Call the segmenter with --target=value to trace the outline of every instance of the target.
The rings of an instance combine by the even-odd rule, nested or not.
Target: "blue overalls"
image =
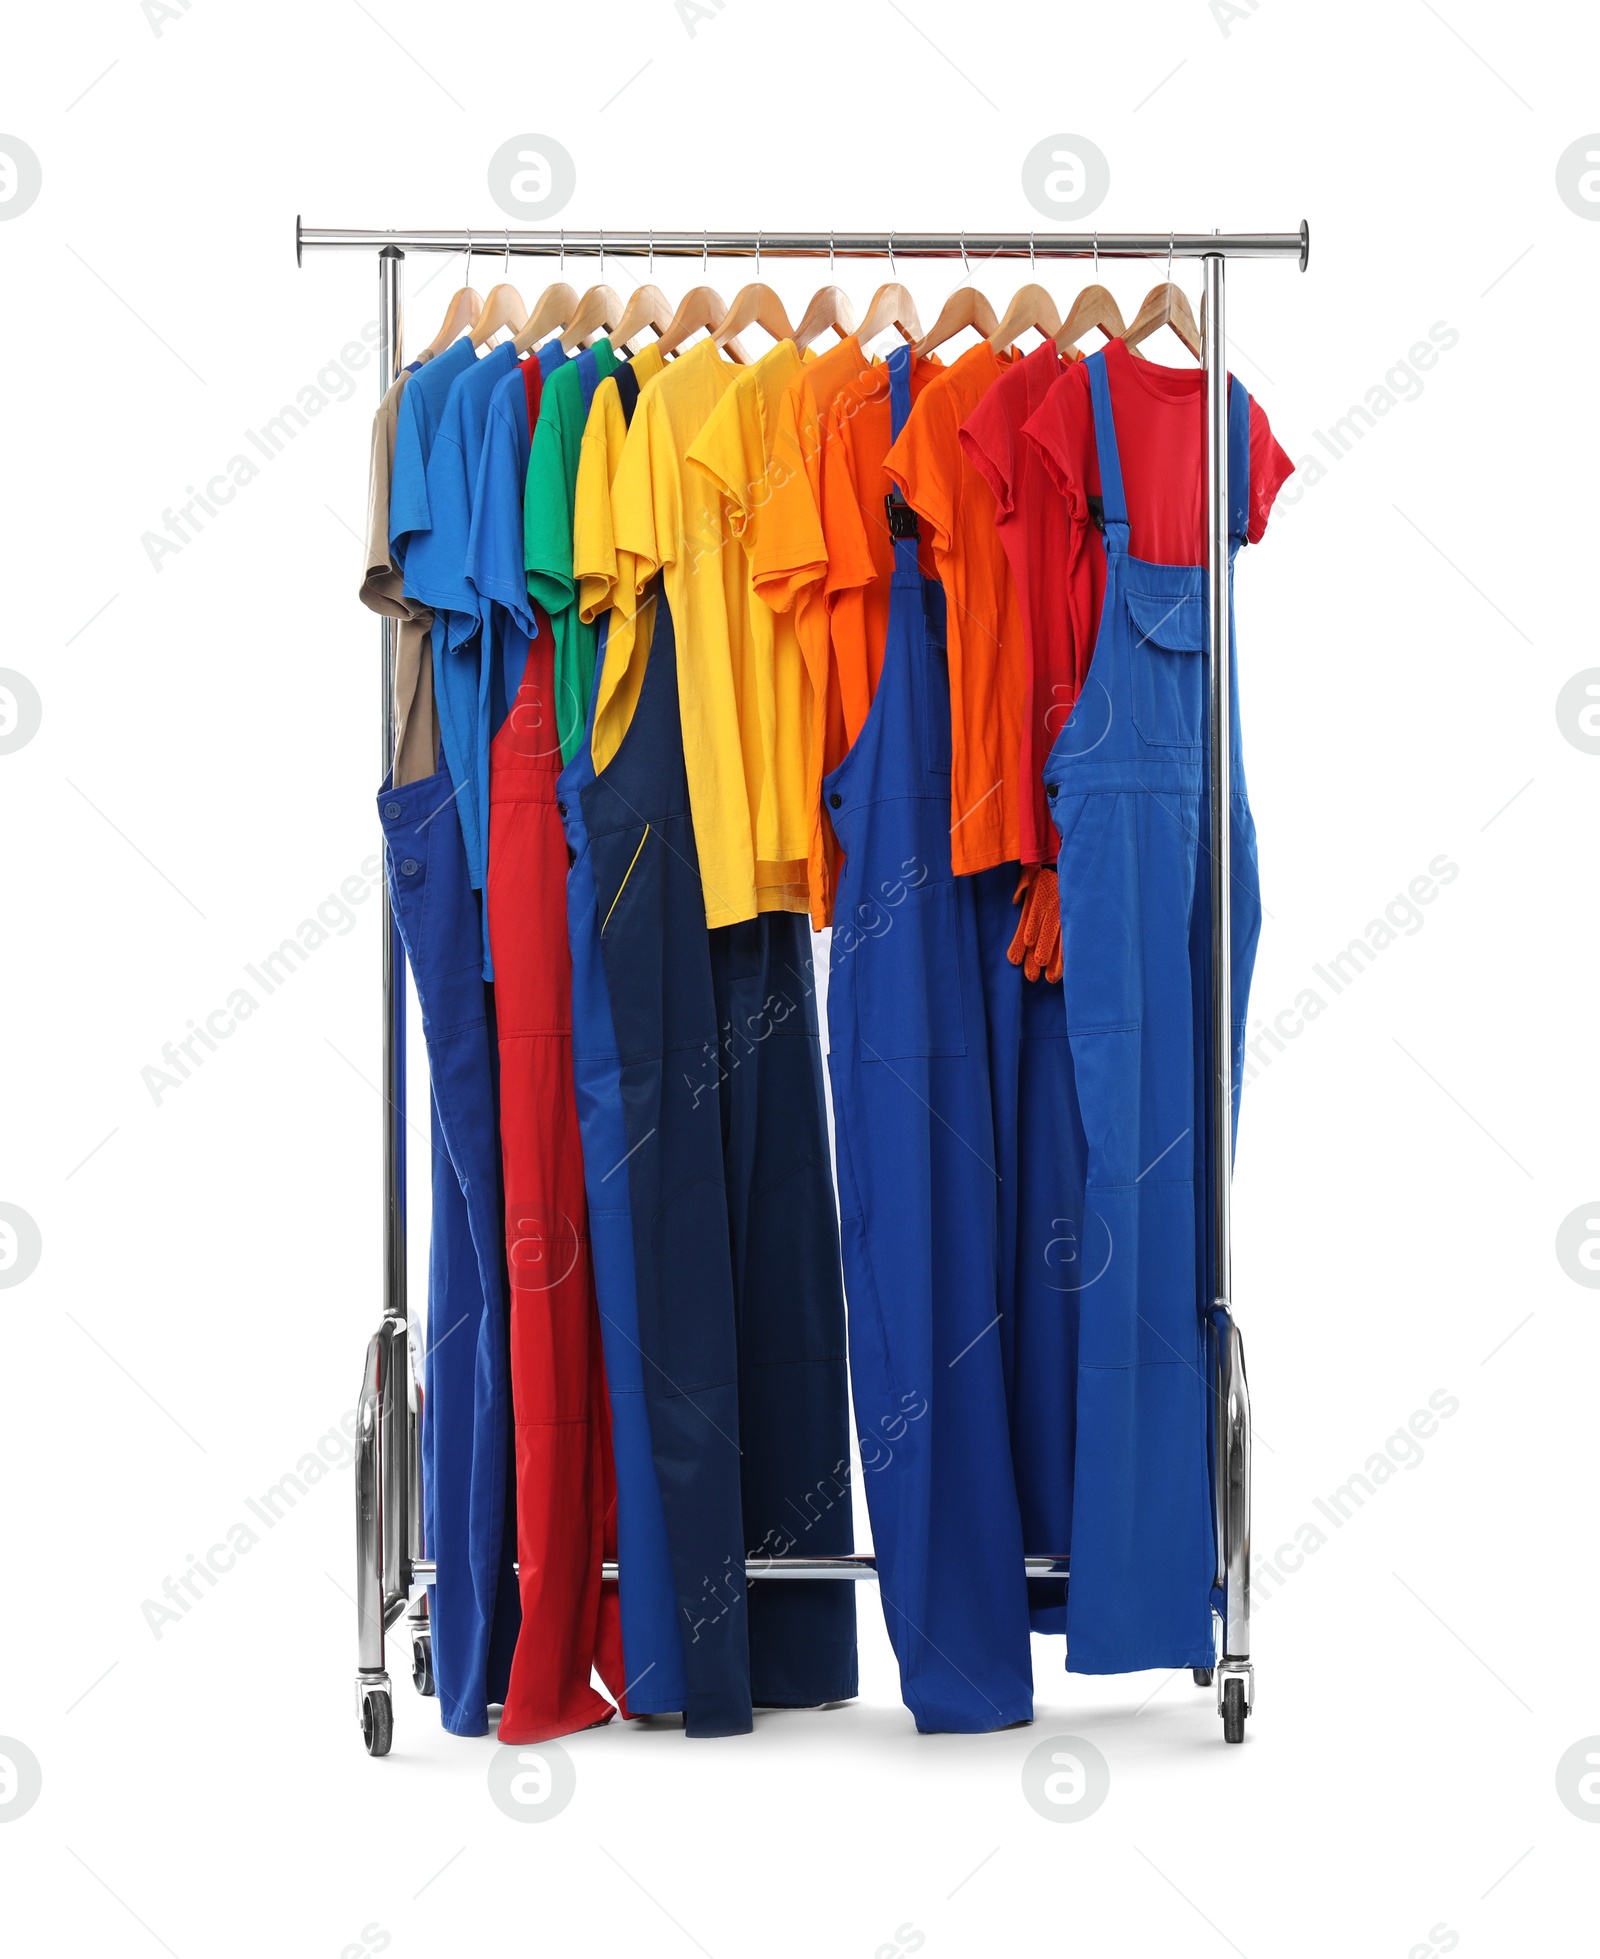
[[[652,1454],[637,1306],[627,1135],[621,1097],[621,1069],[602,956],[594,874],[580,797],[595,778],[590,741],[603,664],[604,621],[586,728],[580,747],[559,778],[556,791],[571,858],[566,890],[573,977],[573,1051],[576,1097],[583,1142],[590,1236],[611,1410],[616,1481],[619,1582],[628,1707],[633,1714],[681,1712],[685,1705],[684,1668],[665,1518]],[[626,419],[630,420],[639,384],[625,365],[615,372]]]
[[[521,1618],[514,1559],[508,1330],[492,999],[481,975],[482,929],[451,781],[443,763],[435,774],[397,789],[386,783],[378,796],[391,901],[421,1006],[432,1088],[432,1197],[429,1294],[422,1430],[425,1540],[437,1572],[429,1593],[434,1669],[443,1725],[454,1734],[481,1735],[488,1731],[488,1704],[503,1700]]]
[[[1209,1070],[1209,890],[1207,874],[1207,581],[1205,567],[1156,565],[1130,557],[1127,510],[1104,356],[1088,358],[1104,513],[1108,580],[1094,656],[1084,688],[1043,770],[1057,830],[1066,1010],[1089,1161],[1082,1238],[1077,1410],[1078,1442],[1067,1617],[1069,1669],[1086,1673],[1211,1666],[1215,1552],[1209,1466],[1206,1081]],[[1232,998],[1235,1084],[1240,1078],[1247,998],[1260,922],[1255,836],[1244,785],[1235,685],[1232,696]],[[1245,540],[1249,487],[1249,396],[1234,380],[1229,401],[1230,661],[1232,556]]]
[[[845,853],[837,894],[828,994],[836,1146],[855,1414],[885,1615],[906,1702],[922,1731],[989,1731],[1032,1718],[1032,1689],[1024,1551],[1063,1552],[1064,1543],[1024,1544],[1008,1403],[1016,1351],[1016,1271],[1026,1248],[1043,1261],[1044,1242],[1028,1247],[1017,1209],[1022,1159],[1044,1220],[1072,1210],[1071,1171],[1051,1171],[1057,1140],[1042,1131],[1030,1150],[1021,1136],[1023,1020],[1047,1030],[1050,1008],[1003,956],[1015,926],[1015,866],[954,879],[950,851],[950,712],[941,587],[919,576],[915,533],[897,536],[885,655],[872,706],[854,746],[823,784],[827,812]],[[893,436],[910,414],[910,349],[896,349],[888,361]]]
[[[827,1581],[746,1584],[745,1555],[845,1554],[851,1546],[845,1342],[815,1013],[804,919],[776,914],[708,932],[690,812],[679,715],[676,640],[666,597],[658,592],[648,662],[630,727],[605,772],[579,790],[620,1070],[643,1384],[674,1580],[689,1735],[748,1733],[754,1704],[811,1705],[853,1696],[857,1686],[853,1588]]]

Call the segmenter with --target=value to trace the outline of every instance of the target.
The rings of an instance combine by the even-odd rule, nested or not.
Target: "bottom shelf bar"
[[[875,1557],[869,1554],[831,1558],[776,1558],[746,1561],[746,1579],[835,1580],[875,1580],[878,1576]],[[1064,1556],[1025,1556],[1025,1575],[1029,1578],[1068,1578],[1069,1558]],[[430,1560],[413,1560],[411,1568],[414,1583],[427,1584],[435,1579],[435,1563]],[[602,1582],[616,1582],[620,1570],[617,1563],[608,1561],[602,1564]]]

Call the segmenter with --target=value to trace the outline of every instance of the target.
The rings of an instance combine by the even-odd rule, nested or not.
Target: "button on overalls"
[[[1065,1000],[1088,1163],[1082,1238],[1086,1283],[1079,1294],[1078,1443],[1068,1611],[1068,1667],[1083,1673],[1211,1666],[1214,1549],[1209,1466],[1206,1083],[1209,1067],[1209,890],[1207,878],[1207,581],[1205,567],[1156,565],[1130,557],[1127,509],[1104,356],[1088,359],[1104,511],[1108,579],[1094,655],[1084,688],[1043,772],[1058,834]],[[1232,742],[1232,997],[1236,1084],[1260,913],[1255,843],[1242,766],[1235,688]],[[1234,380],[1229,405],[1230,661],[1232,556],[1245,540],[1249,487],[1249,397]]]

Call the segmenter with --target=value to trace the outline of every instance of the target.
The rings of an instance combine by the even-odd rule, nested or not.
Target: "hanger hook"
[[[509,227],[505,227],[505,251],[503,276],[508,282],[510,273],[510,261],[511,253],[509,233]]]
[[[755,268],[756,282],[759,283],[761,275],[761,234],[758,228],[755,234]]]
[[[1175,231],[1169,231],[1169,249],[1167,259],[1166,280],[1170,285],[1172,278],[1173,254],[1175,240]]]
[[[605,275],[605,249],[603,228],[597,228],[599,243],[599,266],[597,283],[604,285]]]
[[[963,228],[959,234],[961,254],[963,263],[966,282],[970,285],[972,279],[969,256],[966,248]]]
[[[560,228],[560,261],[559,276],[564,282],[566,270],[566,252],[564,228]]]
[[[888,254],[891,272],[891,278],[897,281],[898,275],[894,247],[894,234],[891,228],[888,234]]]
[[[1100,282],[1100,269],[1098,239],[1098,229],[1096,228],[1093,234],[1093,252],[1094,278],[1096,283]]]
[[[472,261],[474,249],[473,234],[471,228],[467,228],[466,234],[467,238],[467,284],[469,288],[472,284],[472,276],[473,272]]]
[[[654,251],[653,228],[650,228],[648,235],[649,243],[649,280],[653,283],[655,274],[654,261]]]
[[[704,284],[709,282],[709,254],[708,231],[703,228],[702,278]]]
[[[1037,276],[1035,237],[1034,231],[1030,229],[1029,237],[1030,243],[1030,277],[1036,280]]]
[[[835,253],[835,237],[834,230],[830,226],[830,283],[834,282],[836,278]]]

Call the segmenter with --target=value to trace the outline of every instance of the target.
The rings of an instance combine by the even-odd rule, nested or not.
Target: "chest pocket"
[[[1199,747],[1202,741],[1206,627],[1204,587],[1175,595],[1130,590],[1125,594],[1129,618],[1133,676],[1132,709],[1136,727],[1145,741],[1160,746]]]

